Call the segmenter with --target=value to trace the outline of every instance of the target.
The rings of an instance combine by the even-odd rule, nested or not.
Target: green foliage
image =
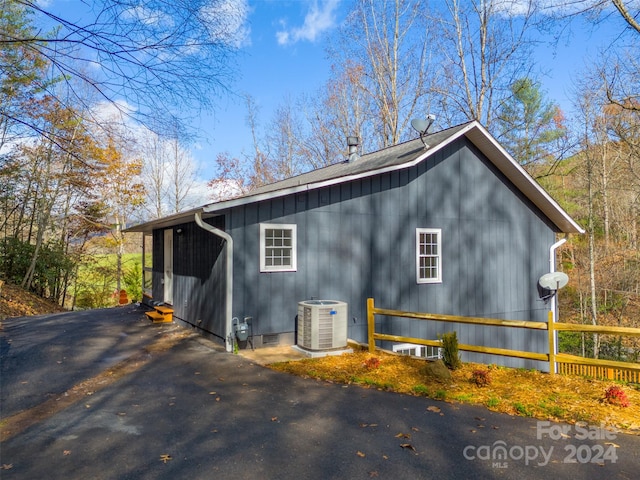
[[[538,403],[539,408],[545,412],[549,415],[553,417],[560,418],[564,418],[567,410],[554,403],[553,399],[551,399],[551,403],[547,403],[547,401],[542,401]]]
[[[15,238],[6,238],[0,244],[0,274],[10,282],[16,284],[20,284],[25,275],[31,261],[35,247],[28,243]]]
[[[417,384],[419,385],[416,385],[412,388],[413,392],[419,395],[428,396],[430,396],[430,392],[429,388],[422,384]]]
[[[134,262],[131,267],[124,271],[123,280],[128,296],[129,300],[133,302],[137,302],[142,300],[142,267],[140,262]]]
[[[512,96],[503,104],[497,115],[498,137],[501,142],[520,164],[527,165],[540,163],[554,159],[556,147],[555,143],[566,135],[566,128],[563,123],[564,118],[558,106],[546,101],[538,83],[527,77],[516,80],[511,86]]]
[[[574,332],[563,331],[558,332],[559,350],[560,352],[578,356],[582,356],[584,347],[584,353],[588,356],[590,352],[593,353],[593,336],[579,332]]]
[[[455,400],[463,403],[468,402],[472,402],[474,395],[471,393],[467,393],[463,394],[459,394],[454,396],[453,399]]]
[[[534,412],[532,407],[528,405],[526,405],[520,402],[515,402],[513,406],[514,406],[514,408],[520,415],[528,417],[532,417]]]
[[[51,298],[58,302],[62,289],[66,286],[65,279],[70,277],[75,267],[75,261],[64,252],[63,245],[58,242],[50,242],[41,246],[37,260],[30,290],[44,298]],[[19,285],[25,276],[30,265],[35,251],[35,246],[27,242],[22,241],[16,238],[8,238],[0,242],[0,275],[10,282]]]
[[[494,408],[498,406],[500,403],[500,399],[499,399],[495,397],[490,397],[486,402],[486,406],[490,408]]]
[[[104,265],[97,264],[85,266],[82,270],[77,279],[75,307],[81,309],[86,309],[108,307],[113,306],[117,303],[114,295],[116,280],[116,269],[115,265]]]
[[[447,396],[447,394],[446,390],[445,390],[440,389],[436,391],[434,395],[434,398],[438,400],[446,400]]]
[[[118,303],[117,288],[117,257],[114,253],[106,255],[100,255],[86,256],[79,270],[76,285],[76,298],[75,307],[81,309],[100,308],[113,306]],[[124,254],[123,259],[123,266],[124,274],[122,279],[123,283],[122,288],[126,288],[128,297],[132,301],[139,301],[142,297],[142,291],[141,254]]]
[[[454,330],[453,332],[446,333],[439,336],[442,347],[442,352],[443,354],[442,359],[444,363],[449,369],[454,370],[458,369],[462,364],[460,357],[458,346],[457,334]]]

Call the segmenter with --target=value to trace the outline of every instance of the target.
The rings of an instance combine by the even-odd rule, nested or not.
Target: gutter
[[[197,225],[208,232],[221,238],[227,243],[226,254],[226,311],[225,316],[226,320],[225,325],[225,348],[227,352],[232,352],[233,348],[232,313],[233,287],[233,238],[227,233],[202,221],[202,211],[196,211],[194,217]]]
[[[552,273],[556,271],[556,266],[555,262],[556,258],[556,252],[559,247],[566,243],[567,239],[566,237],[551,245],[549,252],[549,258],[550,272]],[[558,321],[557,298],[557,291],[551,298],[550,305],[550,309],[552,313],[552,320],[554,323]],[[554,354],[558,354],[558,332],[554,330],[553,346],[554,350]],[[554,363],[555,373],[557,373],[557,363]]]

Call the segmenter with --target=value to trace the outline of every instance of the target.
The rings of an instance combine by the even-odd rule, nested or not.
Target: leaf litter
[[[453,404],[462,403],[485,406],[489,410],[501,413],[569,423],[585,422],[591,425],[602,425],[630,434],[640,435],[640,386],[631,384],[621,385],[630,402],[630,407],[621,407],[605,403],[604,396],[606,389],[616,382],[569,375],[552,375],[535,370],[516,369],[492,365],[466,363],[459,369],[451,372],[453,378],[449,382],[438,380],[425,374],[426,360],[414,357],[399,355],[378,351],[372,354],[364,350],[356,350],[352,353],[269,364],[272,369],[319,380],[420,396]],[[490,370],[491,383],[479,387],[473,380],[473,372],[479,369]],[[426,410],[443,415],[441,407],[430,405]],[[380,362],[370,360],[376,357]]]

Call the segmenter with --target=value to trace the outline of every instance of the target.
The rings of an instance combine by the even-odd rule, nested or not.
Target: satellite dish
[[[435,115],[430,114],[424,119],[411,119],[411,125],[420,135],[420,137],[426,149],[430,146],[425,142],[424,137],[427,134],[429,129],[435,120]]]
[[[411,125],[416,131],[422,135],[422,134],[426,133],[430,125],[430,124],[427,120],[421,119],[417,119],[417,118],[411,120]]]
[[[561,272],[552,272],[541,276],[538,282],[540,286],[548,290],[556,291],[563,287],[567,285],[569,278],[565,273]]]

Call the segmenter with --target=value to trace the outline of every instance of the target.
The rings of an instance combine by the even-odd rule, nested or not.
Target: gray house
[[[542,189],[478,122],[470,122],[381,150],[259,188],[243,196],[134,226],[127,231],[144,233],[146,299],[173,305],[174,318],[222,340],[231,351],[235,318],[251,317],[253,346],[296,344],[298,302],[311,299],[329,299],[347,303],[348,338],[361,342],[367,342],[366,299],[373,296],[377,306],[392,309],[456,315],[523,320],[546,321],[549,305],[538,295],[537,280],[553,269],[556,234],[584,233],[582,228]],[[435,340],[440,333],[456,329],[461,343],[546,352],[548,348],[546,332],[382,318],[375,330],[384,333]],[[469,353],[465,360],[545,369],[537,362]]]

